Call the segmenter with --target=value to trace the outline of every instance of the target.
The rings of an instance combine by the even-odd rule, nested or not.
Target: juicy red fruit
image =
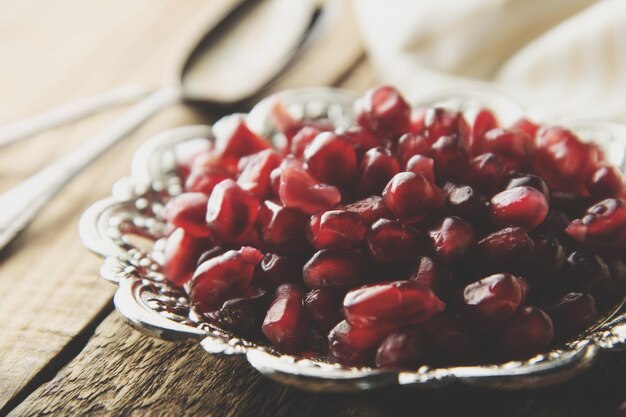
[[[201,193],[184,193],[175,197],[169,201],[166,207],[165,220],[174,226],[183,228],[188,233],[197,237],[209,237],[211,233],[206,223],[206,216],[208,197]]]
[[[265,200],[260,207],[257,222],[261,239],[271,250],[280,253],[290,253],[306,251],[309,247],[306,237],[305,232],[309,218],[307,215],[296,209],[282,206],[280,203],[270,200]]]
[[[381,147],[377,147],[367,151],[361,161],[360,168],[360,174],[357,186],[357,194],[360,196],[368,196],[381,193],[388,181],[396,174],[400,171],[400,164],[394,155],[387,149]]]
[[[436,228],[430,230],[429,233],[431,244],[431,248],[436,258],[441,261],[449,263],[457,260],[464,256],[472,247],[476,241],[475,235],[472,226],[461,218],[452,216],[443,219]]]
[[[210,245],[210,241],[206,239],[198,238],[190,234],[180,227],[171,233],[166,242],[164,253],[164,259],[163,272],[168,280],[177,285],[183,285],[191,278],[197,261],[200,256]]]
[[[444,203],[445,195],[436,185],[428,181],[424,176],[410,172],[403,172],[394,176],[387,185],[383,191],[383,200],[386,206],[397,218],[411,222],[415,222],[420,220],[433,210],[439,207]]]
[[[337,324],[331,331],[328,337],[330,357],[341,364],[353,366],[360,366],[373,364],[377,348],[385,338],[397,328],[396,326],[386,327],[387,326],[375,327],[359,327],[351,325],[345,320]]]
[[[305,265],[303,269],[303,279],[306,286],[312,289],[335,287],[333,288],[350,288],[367,282],[371,277],[371,272],[368,268],[368,259],[360,252],[337,249],[324,249],[317,252]]]
[[[304,305],[307,311],[309,317],[315,325],[317,329],[326,334],[338,323],[343,319],[341,312],[341,307],[343,299],[345,295],[345,290],[330,288],[310,290],[304,298]]]
[[[425,237],[421,231],[398,221],[386,219],[380,219],[372,225],[370,229],[367,233],[366,243],[369,251],[375,262],[395,262],[405,260],[415,259],[424,249]]]
[[[566,229],[567,234],[579,242],[605,249],[610,249],[623,250],[626,246],[626,201],[621,199],[606,199],[589,208],[583,218],[574,220]]]
[[[280,176],[279,196],[283,204],[287,207],[298,209],[307,214],[312,214],[317,211],[330,209],[337,205],[341,200],[341,193],[336,187],[322,183],[316,180],[301,167],[299,167],[295,162],[286,166]]]
[[[527,286],[524,280],[508,273],[500,273],[482,279],[468,285],[462,289],[459,309],[464,320],[475,329],[488,330],[502,323],[512,316],[520,307],[526,296]]]
[[[523,186],[519,186],[501,192],[492,197],[490,204],[490,215],[492,220],[495,225],[500,227],[511,226],[518,226],[527,230],[531,230],[542,222],[545,218],[549,210],[548,203],[543,193],[534,188]]]
[[[427,362],[425,356],[422,352],[424,342],[421,335],[416,330],[405,330],[396,332],[390,335],[382,342],[377,351],[376,358],[376,366],[383,368],[402,369],[416,369]]]
[[[253,276],[255,265],[262,260],[263,254],[255,248],[244,247],[237,251],[232,250],[206,261],[197,267],[191,280],[189,293],[193,307],[198,313],[206,313],[218,309],[225,300],[239,296],[250,286]]]
[[[259,198],[263,198],[269,196],[271,191],[270,180],[270,172],[281,164],[282,158],[276,151],[268,149],[258,153],[242,158],[239,163],[241,168],[237,183],[243,190],[248,191]]]
[[[275,294],[274,299],[265,316],[262,327],[263,332],[270,342],[285,352],[296,352],[302,345],[307,329],[305,311],[302,304],[303,290],[299,285],[292,283],[286,283],[277,288]]]
[[[304,152],[304,159],[308,171],[321,182],[344,188],[352,185],[356,178],[357,174],[357,163],[355,150],[351,143],[345,136],[336,134],[331,132],[325,132],[318,135],[306,148]]]
[[[534,307],[525,307],[515,314],[503,327],[495,337],[495,344],[497,355],[505,359],[513,359],[524,358],[547,349],[552,341],[554,333],[552,321],[548,315],[541,309]]]
[[[381,326],[415,324],[428,319],[445,308],[445,304],[435,296],[431,290],[415,281],[397,281],[388,283],[374,284],[349,291],[346,295],[343,305],[344,316],[349,323],[355,326]]]
[[[406,132],[409,130],[411,109],[404,99],[397,90],[392,87],[386,86],[375,88],[366,92],[364,96],[355,103],[357,123],[362,126],[368,129],[383,135],[389,136]]]
[[[365,238],[365,234],[367,230],[364,223],[359,216],[355,213],[343,210],[331,210],[333,211],[320,212],[313,215],[310,219],[307,230],[307,236],[312,245],[317,249],[334,248],[349,249],[355,246]]]
[[[249,193],[243,190],[231,178],[223,181],[216,186],[208,200],[206,218],[207,227],[215,237],[225,242],[232,242],[239,236],[252,226],[257,217],[259,201]]]

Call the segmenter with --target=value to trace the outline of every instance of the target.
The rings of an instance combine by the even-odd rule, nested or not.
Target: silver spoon
[[[207,33],[200,31],[201,26],[206,28],[206,19],[203,15],[197,18],[203,25],[192,25],[195,29],[191,32],[192,45],[174,67],[175,77],[169,85],[149,95],[132,108],[113,124],[74,151],[58,160],[0,196],[0,250],[16,237],[32,220],[41,208],[74,177],[105,151],[126,136],[159,110],[185,99],[225,104],[240,101],[252,95],[281,73],[297,54],[310,28],[315,9],[311,1],[276,0],[246,1],[237,0],[233,9],[227,11],[225,18]],[[239,45],[246,45],[264,53],[255,54],[256,61],[245,60],[249,51]],[[251,79],[230,78],[230,71]],[[218,81],[222,76],[226,80],[223,84]]]

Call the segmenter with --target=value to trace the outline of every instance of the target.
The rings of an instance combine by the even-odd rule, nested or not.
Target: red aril
[[[327,210],[332,208],[341,202],[341,193],[336,187],[322,183],[316,180],[302,168],[295,164],[289,164],[284,168],[280,178],[279,195],[281,200],[286,207],[298,209],[307,214],[311,214],[321,210]]]
[[[239,296],[250,286],[253,276],[255,265],[262,260],[263,254],[255,248],[249,247],[244,247],[237,251],[232,250],[208,260],[198,266],[191,279],[189,293],[192,305],[197,312],[204,313],[217,310],[225,300]]]
[[[266,150],[250,155],[241,159],[239,163],[240,171],[237,183],[240,188],[253,194],[259,198],[265,198],[269,196],[271,192],[270,173],[281,164],[282,156],[275,151],[267,148]]]
[[[334,360],[344,365],[355,366],[373,365],[377,349],[383,340],[398,327],[359,327],[353,326],[344,320],[337,324],[331,331],[328,336],[329,346],[329,356]]]
[[[416,369],[426,363],[426,358],[422,352],[424,342],[422,336],[415,330],[401,330],[390,335],[382,342],[377,351],[375,362],[377,367],[383,368],[400,369]]]
[[[365,255],[360,252],[337,249],[324,249],[317,252],[305,265],[303,269],[303,279],[306,286],[312,289],[325,288],[349,288],[363,284],[371,280],[373,272],[371,270],[370,263]]]
[[[350,324],[361,327],[403,325],[419,323],[428,319],[445,308],[445,304],[428,288],[415,281],[397,281],[393,282],[375,284],[362,287],[349,291],[344,298],[343,307],[344,316]]]
[[[385,136],[390,136],[407,132],[410,126],[410,115],[411,109],[407,103],[397,90],[389,86],[384,86],[372,89],[365,93],[365,95],[355,103],[355,112],[357,123],[362,126],[370,130]]]
[[[553,326],[550,317],[541,309],[534,307],[525,307],[515,314],[503,327],[498,333],[494,340],[497,356],[506,359],[517,359],[527,357],[543,351],[547,349],[552,341],[553,337]]]
[[[394,155],[388,150],[382,147],[378,147],[370,149],[366,152],[361,161],[357,186],[357,195],[365,197],[376,194],[380,194],[390,179],[400,171],[400,164]]]
[[[166,207],[165,216],[166,221],[175,227],[181,227],[188,233],[197,237],[209,237],[211,234],[206,222],[206,216],[208,197],[201,193],[183,193],[173,198],[168,203]]]
[[[354,182],[357,176],[357,163],[355,150],[351,143],[345,136],[336,134],[331,132],[325,132],[318,135],[306,148],[304,152],[304,160],[306,164],[307,171],[321,182],[342,188],[351,186]]]
[[[310,248],[305,233],[306,228],[309,220],[309,216],[296,209],[283,206],[280,202],[270,200],[266,200],[260,205],[257,223],[261,240],[273,251],[280,253],[286,253],[303,252]]]
[[[305,311],[302,304],[303,290],[298,284],[290,283],[286,283],[281,285],[277,288],[272,302],[265,316],[262,327],[262,331],[272,344],[285,352],[295,352],[302,346],[306,333],[307,328]]]
[[[313,247],[319,250],[329,248],[350,249],[363,241],[367,230],[365,224],[358,214],[343,210],[330,210],[332,211],[319,212],[311,216],[307,229],[307,236]]]
[[[563,297],[555,304],[545,309],[552,320],[555,334],[559,339],[564,339],[575,336],[596,322],[598,315],[594,298],[591,295],[583,293],[569,293]]]
[[[436,259],[446,263],[454,262],[464,256],[472,247],[476,242],[474,231],[471,225],[459,217],[452,216],[444,218],[437,226],[429,231],[431,249]]]
[[[433,183],[435,182],[434,165],[434,159],[421,155],[415,155],[410,158],[406,164],[405,171],[414,172],[414,173],[423,175],[426,179]]]
[[[304,305],[307,311],[309,317],[312,321],[317,329],[326,334],[343,319],[341,312],[341,307],[345,294],[345,290],[329,288],[310,290],[304,298]]]
[[[373,224],[367,234],[366,242],[368,250],[375,262],[396,262],[404,260],[416,259],[424,251],[425,243],[425,235],[419,230],[395,220],[384,219],[380,219]]]
[[[441,206],[444,202],[445,196],[442,190],[421,175],[410,172],[403,172],[394,176],[389,182],[383,191],[383,200],[387,208],[399,219],[409,222],[416,222],[420,220],[433,210]]]
[[[251,194],[241,189],[233,179],[227,179],[216,185],[211,195],[208,200],[206,216],[207,227],[216,238],[226,243],[234,241],[239,236],[252,226],[256,219],[260,202]]]
[[[368,226],[380,218],[388,218],[391,214],[385,205],[382,198],[379,196],[372,196],[343,206],[343,209],[350,212],[356,213]]]
[[[191,277],[195,268],[196,263],[201,254],[210,247],[210,240],[196,237],[188,233],[182,228],[178,228],[169,235],[166,241],[164,255],[163,273],[168,280],[177,285],[181,286],[187,282]]]
[[[537,189],[526,186],[518,186],[501,192],[492,197],[490,204],[490,214],[492,222],[499,227],[514,226],[518,226],[527,230],[531,230],[541,223],[545,218],[549,209],[548,203],[543,193]]]

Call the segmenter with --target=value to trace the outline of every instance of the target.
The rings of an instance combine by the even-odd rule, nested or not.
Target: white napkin
[[[382,80],[399,88],[408,95],[419,99],[439,91],[448,91],[461,87],[495,88],[524,104],[530,115],[542,120],[569,118],[617,120],[626,121],[626,0],[427,0],[353,0],[369,56]]]

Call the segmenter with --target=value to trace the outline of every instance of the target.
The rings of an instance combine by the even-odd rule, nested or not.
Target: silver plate
[[[80,236],[86,247],[105,259],[100,271],[104,278],[118,285],[114,300],[116,308],[130,325],[148,335],[175,342],[192,341],[200,344],[211,355],[244,356],[254,368],[276,381],[310,391],[355,391],[391,385],[419,387],[439,387],[455,382],[478,386],[506,389],[534,388],[560,382],[576,375],[591,366],[599,351],[626,349],[626,313],[622,307],[600,322],[584,335],[562,347],[526,360],[495,364],[442,368],[422,367],[418,370],[401,372],[366,368],[345,367],[312,357],[283,355],[270,347],[242,339],[207,323],[189,317],[188,299],[183,291],[169,286],[160,270],[165,229],[163,209],[167,200],[182,191],[181,182],[175,173],[175,149],[178,144],[200,138],[211,138],[211,126],[186,126],[165,131],[148,140],[138,151],[133,159],[131,175],[121,179],[114,185],[112,197],[97,202],[86,211],[80,221]],[[346,91],[328,88],[311,88],[281,92],[281,99],[295,116],[309,118],[327,116],[339,125],[350,124],[354,96]],[[269,114],[272,99],[265,99],[247,115],[249,125],[259,133],[273,139],[277,134],[273,128]],[[614,161],[624,170],[626,139],[617,129],[606,134],[601,145],[621,149],[622,160]],[[477,99],[470,94],[456,99],[456,105]],[[522,108],[509,101],[508,112],[517,110],[523,115]],[[597,131],[603,126],[587,125]],[[477,98],[484,103],[484,93]],[[497,96],[496,101],[501,102],[504,98]]]

